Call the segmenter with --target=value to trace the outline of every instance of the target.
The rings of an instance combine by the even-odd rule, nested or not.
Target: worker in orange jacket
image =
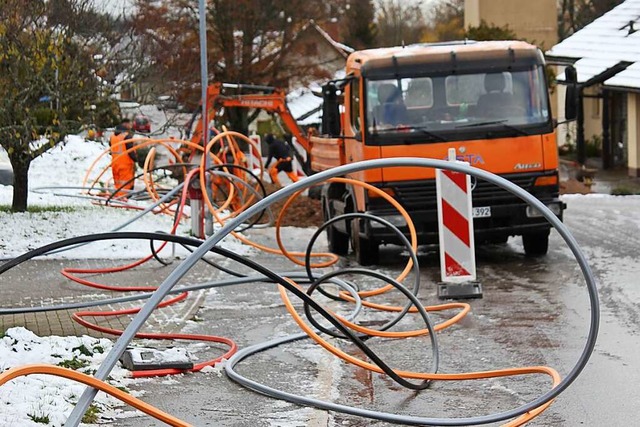
[[[111,167],[115,188],[121,190],[116,192],[115,197],[125,197],[129,191],[133,189],[134,185],[135,171],[135,163],[137,159],[136,153],[133,149],[133,142],[123,142],[132,138],[133,134],[131,130],[132,126],[129,119],[123,119],[120,124],[116,127],[114,132],[110,139],[111,159]]]

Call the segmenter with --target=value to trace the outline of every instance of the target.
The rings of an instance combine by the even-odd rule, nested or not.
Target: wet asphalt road
[[[478,250],[478,277],[484,288],[484,298],[470,301],[473,311],[460,323],[440,333],[440,372],[457,372],[537,365],[553,366],[564,377],[572,369],[584,345],[590,316],[587,292],[579,268],[558,234],[553,232],[549,255],[541,259],[525,258],[519,239],[513,238],[505,245],[486,246]],[[569,197],[565,221],[585,253],[598,281],[602,313],[599,339],[591,359],[583,373],[545,413],[527,425],[534,426],[636,426],[640,388],[640,299],[638,251],[640,238],[640,198],[599,198]],[[249,358],[237,369],[250,378],[287,391],[379,411],[431,417],[466,417],[508,410],[534,399],[549,389],[547,377],[536,376],[463,382],[437,382],[428,390],[416,393],[398,386],[387,377],[348,366],[306,339]],[[231,382],[221,371],[146,380],[134,388],[143,391],[142,399],[197,426],[382,426],[388,423],[336,413],[306,408],[260,395]],[[209,290],[198,313],[184,328],[185,332],[215,334],[233,338],[242,347],[300,331],[282,304],[274,285],[256,283]],[[423,337],[403,340],[370,340],[371,347],[394,367],[427,371],[432,361],[429,340]],[[433,252],[420,252],[422,286],[418,297],[426,304],[438,304],[434,283],[439,279],[438,256]],[[384,248],[380,270],[394,276],[404,268],[404,258],[399,248]],[[250,258],[278,271],[291,271],[292,264],[275,257],[257,253]],[[116,419],[112,425],[123,426],[163,425],[145,416]],[[301,247],[310,234],[309,230],[289,229],[285,238],[288,245]],[[365,311],[361,320],[371,325],[380,325],[389,316]],[[422,327],[416,316],[400,323],[402,329]],[[376,301],[387,303],[404,302],[395,292]],[[352,344],[336,343],[349,354],[362,356]],[[222,347],[196,352],[200,358],[218,354]],[[267,233],[258,231],[252,237],[265,242],[273,241]],[[365,290],[376,286],[371,279],[356,279]],[[160,281],[171,270],[167,269],[153,273]],[[355,265],[350,258],[341,260],[341,266]],[[433,317],[438,321],[451,316],[451,312]]]

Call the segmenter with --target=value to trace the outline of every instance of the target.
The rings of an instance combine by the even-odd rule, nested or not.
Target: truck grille
[[[385,186],[393,189],[397,199],[407,210],[414,210],[435,209],[436,205],[436,189],[435,180],[404,183],[391,183]],[[488,206],[507,205],[517,203],[524,203],[518,197],[507,191],[495,185],[483,180],[478,179],[475,187],[472,192],[473,206]],[[500,175],[504,178],[524,189],[531,192],[534,180],[542,174],[518,174]],[[371,199],[372,204],[377,204],[377,199]],[[385,204],[387,203],[381,200]]]

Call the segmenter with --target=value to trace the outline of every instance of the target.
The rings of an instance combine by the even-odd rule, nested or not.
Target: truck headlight
[[[398,214],[399,215],[389,215],[387,216],[377,215],[382,219],[386,220],[395,226],[399,228],[405,226],[406,226],[406,222],[403,216]],[[381,229],[386,227],[385,225],[379,222],[375,221],[369,221],[371,228]]]
[[[529,218],[538,218],[543,216],[541,212],[535,208],[531,206],[527,206],[526,211],[526,216]],[[561,204],[559,203],[549,203],[551,204],[546,204],[546,207],[557,216],[561,216]]]

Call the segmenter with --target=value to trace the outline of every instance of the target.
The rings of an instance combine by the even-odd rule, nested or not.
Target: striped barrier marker
[[[439,286],[439,297],[444,298],[477,298],[482,296],[480,284],[476,282],[476,271],[471,189],[471,181],[469,175],[448,170],[436,169],[436,178],[439,236],[441,267],[441,282]],[[456,162],[456,149],[450,148],[447,160]]]

